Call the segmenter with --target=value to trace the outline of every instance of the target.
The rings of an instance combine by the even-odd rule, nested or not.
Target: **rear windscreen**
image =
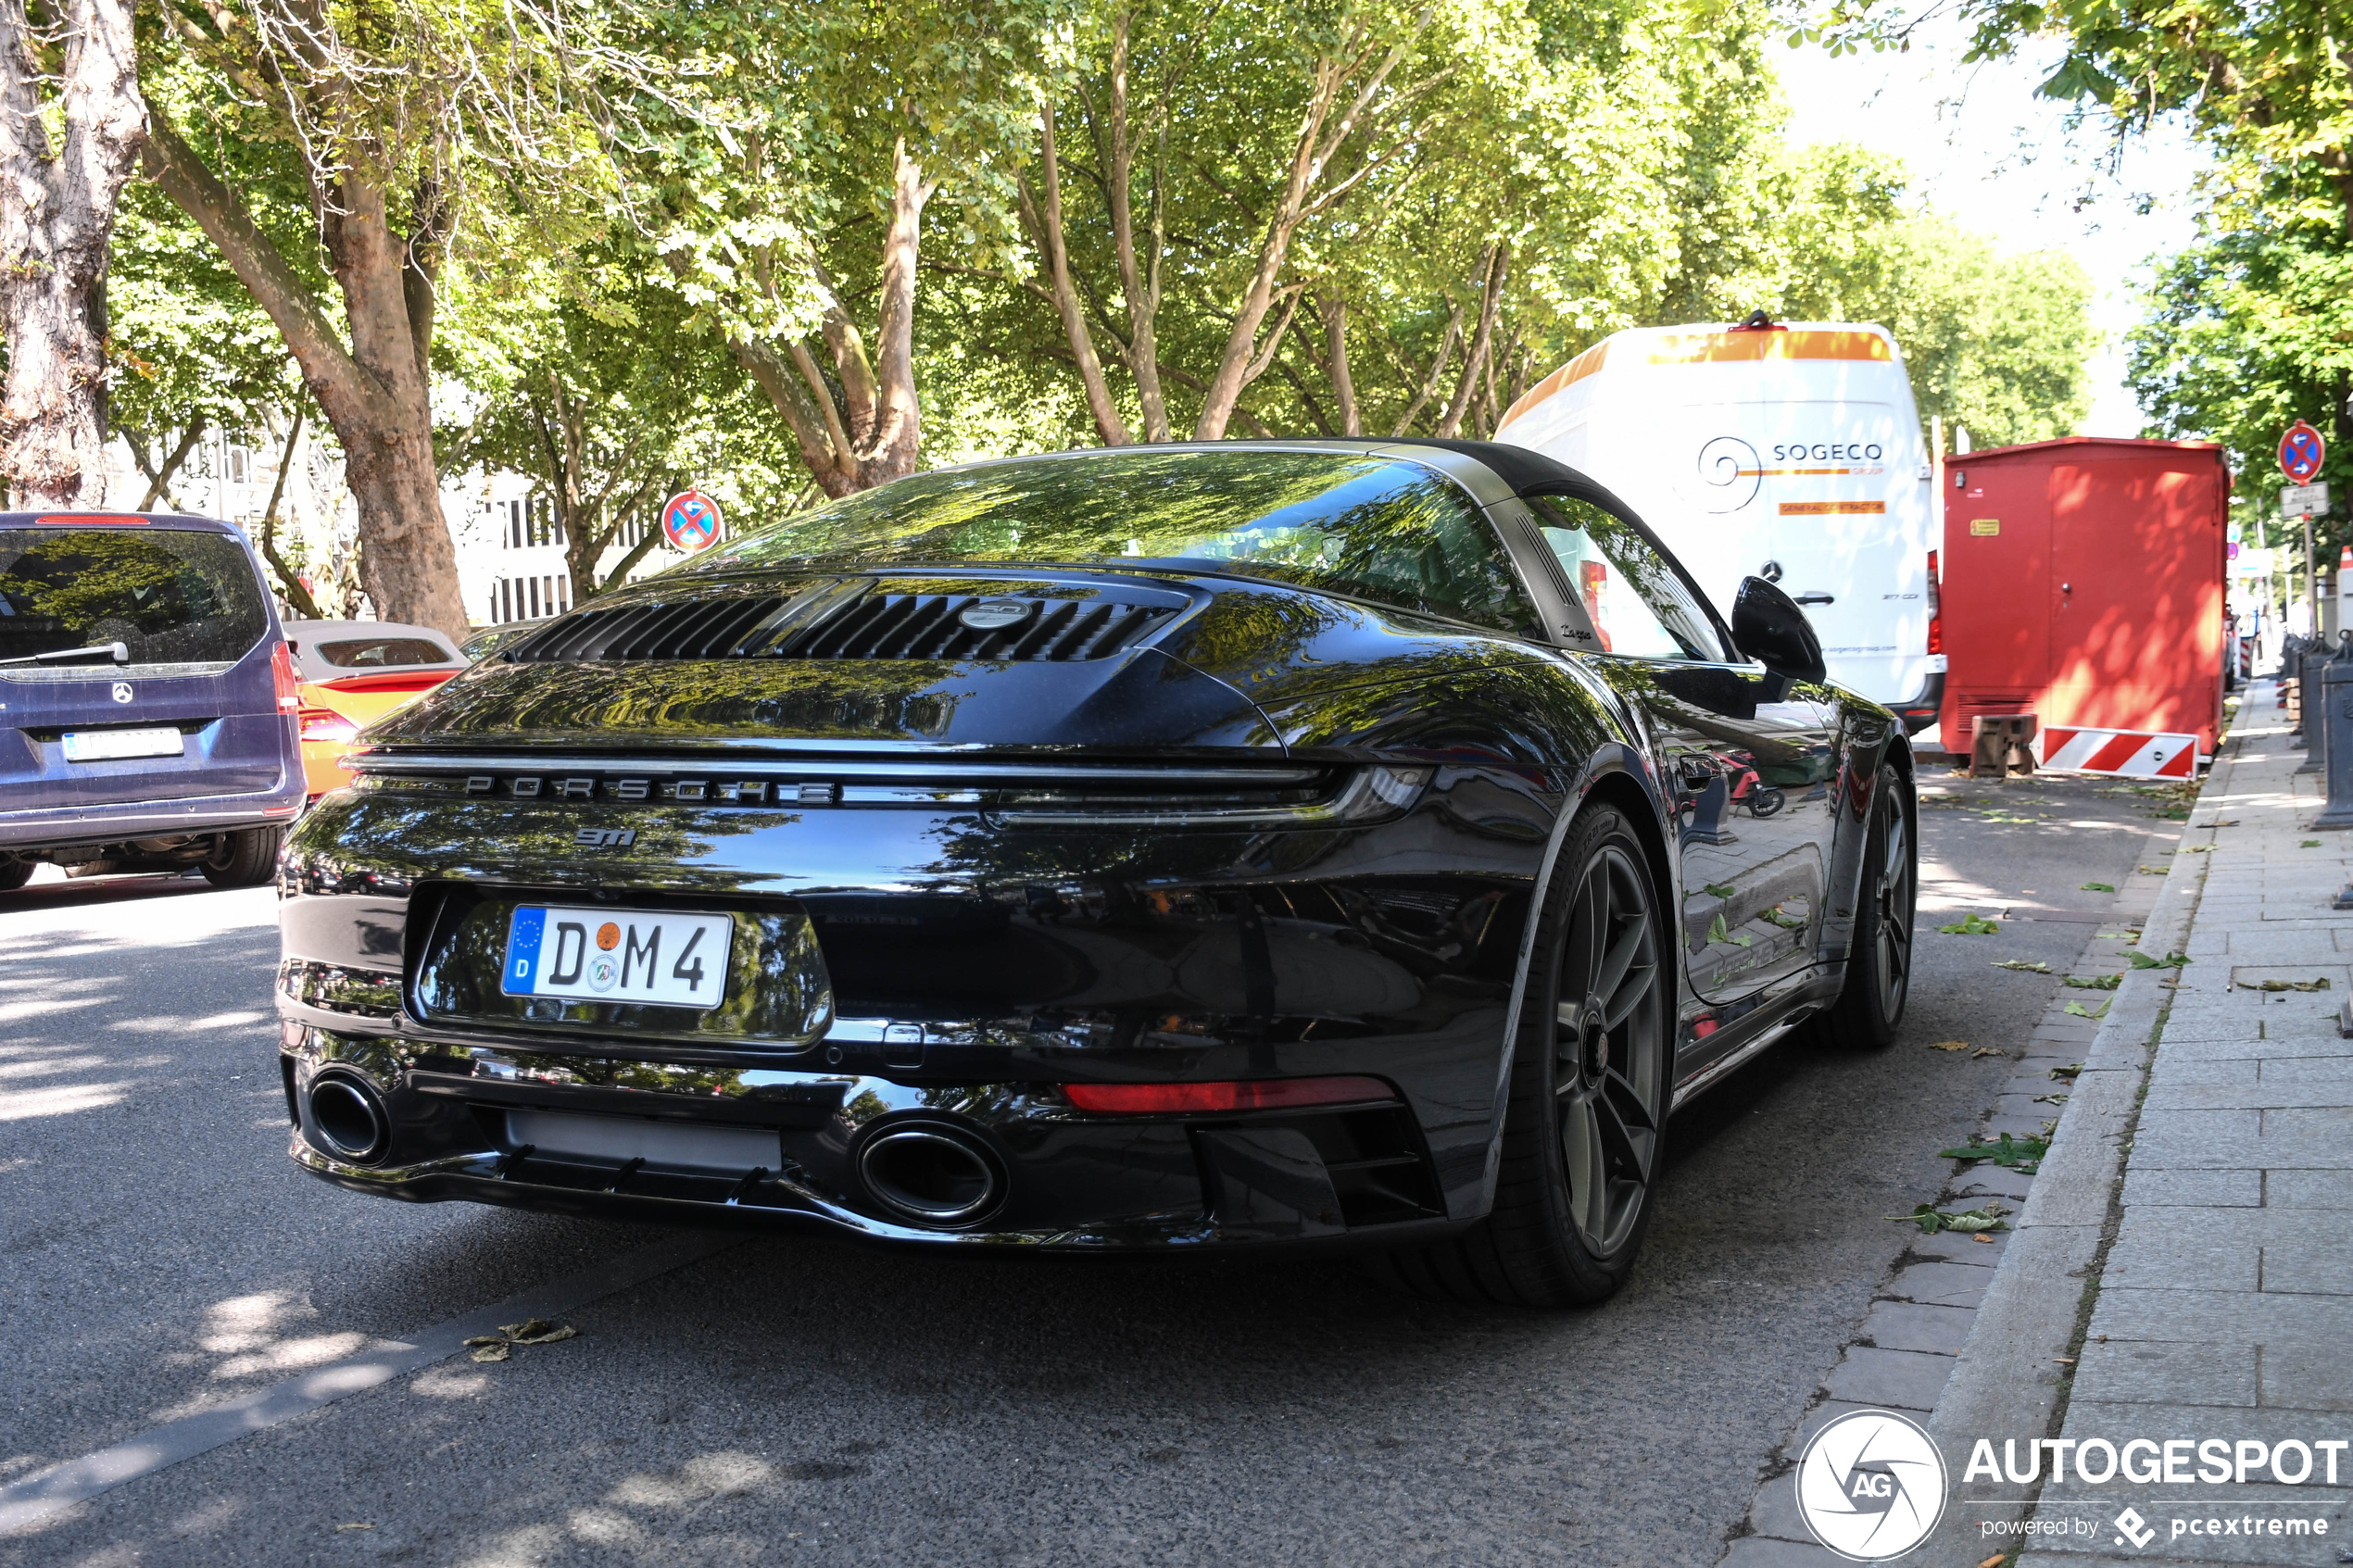
[[[236,541],[220,534],[165,529],[41,527],[0,530],[0,660],[121,641],[134,664],[231,663],[250,651],[268,632],[268,612],[250,558]]]
[[[715,571],[744,564],[845,568],[1019,562],[1212,571],[1332,591],[1516,631],[1534,621],[1504,548],[1478,509],[1453,483],[1417,463],[1354,451],[1189,450],[1126,449],[1086,458],[1013,461],[914,475],[786,519],[680,570]]]
[[[313,643],[308,651],[318,660],[333,667],[365,671],[453,663],[456,658],[450,650],[430,640],[414,637],[378,637]]]

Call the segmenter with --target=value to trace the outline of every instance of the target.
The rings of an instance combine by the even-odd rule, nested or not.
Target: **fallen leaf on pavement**
[[[1994,961],[1990,966],[2009,970],[2045,974],[2053,972],[2046,962],[2039,961],[2031,962],[2014,960]]]
[[[2116,887],[2111,884],[2098,882],[2088,882],[2081,885],[2082,890],[2096,891],[2113,893],[2117,891]]]
[[[1941,933],[1961,935],[1991,935],[1999,934],[2001,928],[1998,922],[1971,914],[1954,923],[1943,925],[1938,928]]]
[[[1980,1047],[1973,1053],[1972,1060],[1987,1057],[2000,1057],[2007,1054],[1995,1047]]]
[[[2116,974],[2084,977],[2071,975],[2064,977],[2064,984],[2070,987],[2101,990],[2114,990],[2120,985],[2122,975]]]
[[[1985,1244],[1993,1244],[1994,1239],[1991,1235],[1979,1234],[1972,1236],[1972,1240]]]
[[[536,1345],[560,1342],[577,1336],[577,1330],[570,1325],[556,1325],[535,1317],[516,1324],[503,1325],[501,1332],[514,1343],[523,1345]]]
[[[335,1532],[372,1530],[376,1526],[371,1523],[359,1522],[338,1524],[333,1527]]]
[[[1948,1051],[1957,1051],[1969,1049],[1969,1043],[1961,1039],[1928,1043],[1928,1048]]]
[[[1999,1216],[2008,1210],[1998,1203],[1988,1203],[1977,1209],[1950,1213],[1939,1212],[1932,1203],[1921,1203],[1909,1214],[1885,1216],[1888,1220],[1916,1223],[1924,1233],[1934,1234],[1942,1230],[1974,1236],[2009,1228]]]
[[[2322,841],[2316,840],[2304,840],[2299,843],[2299,847],[2320,847]]]
[[[472,1348],[472,1360],[476,1362],[497,1362],[508,1360],[510,1353],[510,1343],[503,1336],[493,1336],[469,1337],[464,1343]]]
[[[2079,1062],[2050,1069],[2048,1076],[2054,1080],[2072,1082],[2082,1071],[2082,1064]]]
[[[2062,1010],[2066,1014],[2097,1020],[2105,1016],[2111,1003],[2105,1000],[2096,1010],[2085,1008],[2082,1003],[2076,1001],[2069,1001]]]
[[[2136,970],[2165,968],[2178,969],[2189,965],[2193,960],[2185,956],[2175,954],[2163,959],[2157,959],[2137,951],[2132,951],[2125,955],[2129,963]]]
[[[2032,1174],[2040,1159],[2048,1151],[2048,1139],[2036,1137],[2018,1138],[2004,1131],[1995,1141],[1973,1141],[1967,1147],[1939,1150],[1939,1157],[1966,1160],[1984,1160]]]
[[[2330,989],[2330,982],[2325,976],[2310,981],[2293,981],[2268,979],[2259,983],[2242,981],[2236,982],[2240,988],[2268,992],[2317,992]]]

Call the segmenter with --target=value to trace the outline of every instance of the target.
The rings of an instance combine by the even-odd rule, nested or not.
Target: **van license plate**
[[[184,755],[183,734],[177,727],[65,733],[62,737],[63,754],[69,762],[158,757],[177,757]]]
[[[506,995],[570,997],[682,1007],[708,1010],[724,1002],[732,949],[733,920],[724,915],[522,905],[511,913],[501,988]]]

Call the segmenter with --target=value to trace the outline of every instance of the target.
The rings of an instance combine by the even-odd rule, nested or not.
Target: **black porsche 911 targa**
[[[1796,605],[1752,577],[1726,626],[1640,521],[1591,480],[1527,451],[1467,442],[1227,443],[1084,452],[927,472],[789,518],[548,622],[368,732],[351,785],[322,799],[283,858],[282,1056],[296,1161],[355,1192],[663,1218],[802,1225],[900,1242],[1118,1252],[1310,1245],[1362,1248],[1408,1287],[1531,1304],[1593,1301],[1623,1280],[1644,1236],[1671,1110],[1801,1022],[1857,1047],[1885,1044],[1905,1008],[1916,881],[1912,757],[1894,714],[1824,683],[1820,650]]]

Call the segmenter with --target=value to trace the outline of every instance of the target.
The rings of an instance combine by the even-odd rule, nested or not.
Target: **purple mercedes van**
[[[42,861],[83,873],[112,870],[198,869],[219,886],[255,885],[271,880],[281,838],[304,802],[294,671],[258,558],[233,525],[203,518],[78,512],[0,514],[0,893],[22,886]]]

